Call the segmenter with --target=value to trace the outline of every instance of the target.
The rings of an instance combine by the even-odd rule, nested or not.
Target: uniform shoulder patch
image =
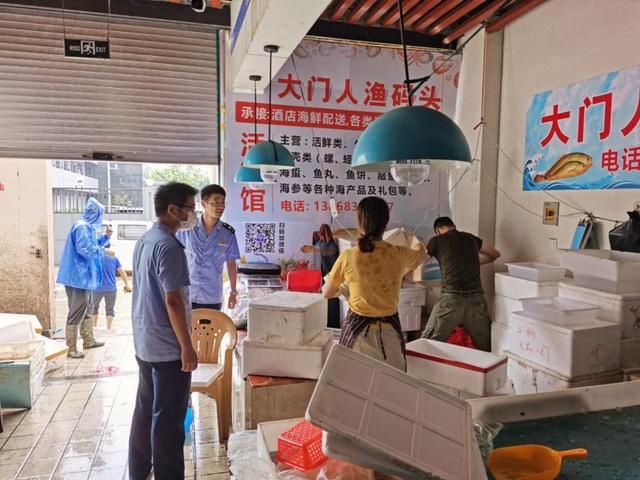
[[[225,222],[222,222],[222,226],[226,229],[230,231],[231,233],[235,233],[235,229],[229,224]]]

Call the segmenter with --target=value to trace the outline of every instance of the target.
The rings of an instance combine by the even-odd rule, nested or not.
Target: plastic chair
[[[215,399],[217,411],[219,436],[220,441],[224,442],[228,439],[231,420],[232,363],[233,351],[237,342],[237,335],[236,328],[231,319],[223,313],[212,309],[195,309],[192,313],[192,341],[198,356],[199,367],[192,379],[191,391],[204,393]],[[203,381],[198,372],[202,368],[205,372],[204,377],[210,377]],[[226,338],[230,339],[223,342]]]
[[[320,291],[322,284],[322,275],[320,270],[296,270],[288,273],[287,278],[287,284],[286,288],[290,291],[301,292],[316,293]]]

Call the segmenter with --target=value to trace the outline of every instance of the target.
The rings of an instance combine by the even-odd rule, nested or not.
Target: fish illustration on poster
[[[639,65],[534,95],[529,106],[526,123],[525,162],[523,176],[523,190],[578,190],[601,189],[627,189],[640,188],[640,69]]]

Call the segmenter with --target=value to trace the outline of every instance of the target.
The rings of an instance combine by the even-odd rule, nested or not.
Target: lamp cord
[[[272,105],[271,107],[272,97],[272,57],[273,53],[271,50],[269,53],[269,108],[268,113],[269,117],[268,122],[268,140],[271,141],[271,113]]]
[[[400,27],[401,41],[403,49],[403,54],[405,74],[405,83],[407,91],[408,98],[408,102],[409,106],[412,106],[412,92],[410,79],[409,74],[409,70],[407,54],[407,48],[405,38],[404,15],[402,4],[402,0],[397,1],[398,6],[400,21]]]
[[[254,132],[254,141],[257,142],[257,80],[254,80]]]

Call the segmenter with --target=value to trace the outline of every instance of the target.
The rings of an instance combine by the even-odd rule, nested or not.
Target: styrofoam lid
[[[473,349],[438,341],[421,338],[411,342],[406,345],[406,354],[412,356],[469,370],[486,373],[508,362],[505,356],[479,350]]]
[[[619,327],[617,323],[612,322],[599,319],[590,320],[585,323],[563,325],[547,322],[543,319],[537,317],[531,312],[520,311],[511,313],[512,317],[520,318],[523,320],[530,322],[535,322],[544,328],[556,331],[559,334],[567,334],[571,333],[575,335],[585,334],[589,334],[596,329],[612,329],[619,330]]]
[[[265,309],[284,311],[297,311],[306,309],[321,301],[327,301],[321,294],[313,293],[294,292],[286,291],[279,291],[257,299],[250,300],[249,307],[259,307]]]
[[[348,439],[359,448],[365,448],[372,454],[387,458],[395,465],[404,465],[407,470],[427,472],[446,480],[472,480],[471,465],[475,443],[470,408],[468,403],[384,363],[340,345],[335,345],[332,349],[315,389],[307,410],[306,417],[310,422],[326,431],[340,435]]]
[[[626,301],[640,299],[640,292],[634,293],[615,293],[592,289],[587,287],[578,286],[574,284],[573,280],[568,279],[560,282],[559,286],[564,289],[578,293],[582,293],[592,298],[594,303],[597,303],[599,298],[616,301]]]

